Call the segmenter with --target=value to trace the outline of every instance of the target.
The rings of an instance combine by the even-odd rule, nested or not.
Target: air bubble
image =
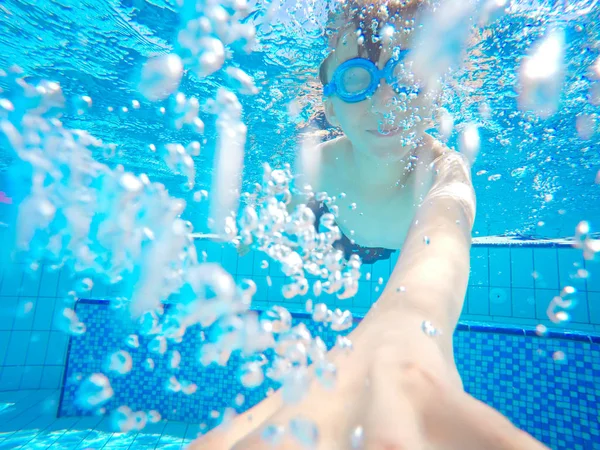
[[[81,383],[77,392],[76,399],[77,405],[83,409],[92,410],[100,407],[113,397],[114,392],[107,377],[101,373],[94,373]]]
[[[92,98],[86,95],[80,95],[82,96],[75,97],[73,101],[73,105],[76,111],[77,115],[82,115],[88,112],[92,105]]]
[[[122,432],[127,432],[133,429],[135,424],[133,416],[133,411],[127,406],[123,405],[118,408],[111,413],[110,420],[112,428],[117,431]]]
[[[459,148],[462,154],[464,154],[468,160],[472,165],[475,161],[479,152],[480,146],[481,144],[478,127],[475,123],[469,123],[465,125],[465,126],[460,136],[459,143]]]
[[[106,366],[106,371],[115,373],[119,375],[124,375],[130,372],[132,368],[132,359],[131,355],[127,352],[123,350],[120,350],[109,356]]]
[[[336,366],[332,363],[326,361],[317,365],[315,369],[315,373],[317,378],[323,387],[330,390],[334,388],[337,376],[337,371]]]
[[[150,423],[158,423],[161,419],[161,415],[158,411],[154,410],[150,410],[147,415],[148,415],[148,419]]]
[[[172,392],[176,393],[181,391],[181,384],[177,379],[175,376],[171,376],[167,381],[165,386],[166,390]]]
[[[243,405],[245,401],[245,396],[242,394],[238,394],[235,399],[234,402],[237,407],[238,405],[238,407]]]
[[[343,331],[348,329],[352,327],[353,323],[353,319],[351,311],[346,310],[342,312],[340,309],[336,309],[333,313],[331,317],[331,329],[335,331]]]
[[[128,347],[133,348],[138,348],[139,346],[139,338],[137,335],[133,334],[131,334],[125,339],[125,343]]]
[[[140,431],[144,429],[147,423],[148,419],[148,418],[147,414],[143,411],[136,411],[138,412],[134,412],[132,416],[134,424],[133,428],[136,430]]]
[[[350,444],[352,450],[359,450],[363,449],[364,445],[364,431],[362,426],[357,426],[352,430],[350,438]]]
[[[256,95],[258,92],[258,90],[254,84],[252,77],[251,77],[241,69],[233,67],[229,67],[226,69],[226,73],[230,78],[233,89],[237,91],[242,94],[249,95]]]
[[[268,444],[273,447],[278,447],[282,442],[284,437],[285,431],[284,427],[271,424],[267,425],[261,433],[261,439]]]
[[[566,358],[566,354],[562,351],[557,351],[553,353],[552,357],[555,362],[564,363],[566,363],[567,359]]]
[[[261,322],[267,331],[270,331],[274,333],[282,333],[287,331],[291,328],[292,320],[291,315],[286,308],[279,306],[274,306],[261,314]]]
[[[328,317],[328,309],[326,304],[322,303],[319,303],[315,305],[314,306],[312,314],[312,319],[316,322],[324,322]]]
[[[167,344],[166,340],[164,336],[157,336],[151,340],[148,345],[148,350],[152,353],[162,355],[166,352],[167,348]]]
[[[254,388],[259,386],[263,383],[264,379],[264,373],[262,368],[260,364],[253,362],[243,364],[240,370],[240,380],[242,385],[247,388]]]
[[[81,292],[81,293],[85,292],[89,292],[93,288],[93,284],[94,284],[91,278],[85,278],[81,280],[80,281],[76,288],[77,292]]]
[[[155,366],[153,359],[149,358],[148,358],[144,361],[143,366],[145,370],[150,372],[154,370]]]
[[[560,29],[554,29],[538,42],[528,56],[524,59],[519,72],[520,89],[518,100],[519,108],[524,111],[532,111],[542,118],[548,118],[557,111],[564,78],[564,57],[565,35],[564,31]]]
[[[437,336],[441,334],[440,330],[436,329],[430,321],[423,321],[421,327],[422,331],[428,336],[433,337]]]
[[[169,365],[171,369],[178,369],[181,361],[181,355],[179,351],[175,350],[171,352],[171,356],[170,358]]]
[[[353,349],[353,345],[351,340],[347,337],[346,336],[338,335],[336,339],[335,347],[340,349],[346,352],[347,353]]]
[[[160,55],[148,60],[144,65],[142,69],[140,82],[138,88],[141,94],[151,101],[157,101],[165,99],[171,94],[176,91],[179,86],[183,72],[183,65],[181,59],[176,54]]]
[[[290,432],[295,439],[302,445],[307,448],[315,448],[317,447],[319,435],[317,427],[313,421],[300,417],[291,420],[289,426]]]

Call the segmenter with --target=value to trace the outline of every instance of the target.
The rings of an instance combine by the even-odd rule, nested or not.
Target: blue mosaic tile
[[[517,426],[527,431],[552,448],[574,450],[600,448],[599,406],[600,392],[595,386],[600,378],[600,346],[589,337],[578,333],[547,334],[543,339],[532,330],[515,327],[493,327],[480,324],[459,324],[454,339],[456,362],[467,392],[502,412]],[[188,329],[182,343],[170,345],[165,356],[151,355],[147,349],[149,338],[140,336],[140,346],[136,349],[127,348],[133,359],[133,370],[124,376],[109,376],[115,395],[105,406],[108,413],[124,404],[135,410],[158,410],[164,419],[198,423],[205,432],[219,422],[218,414],[230,407],[241,412],[253,406],[266,396],[267,391],[279,387],[271,380],[254,389],[244,388],[237,379],[237,371],[241,358],[234,353],[227,368],[214,365],[203,367],[198,363],[201,327],[197,326]],[[104,302],[80,302],[77,306],[78,317],[88,326],[85,334],[71,338],[63,392],[59,412],[61,416],[79,416],[89,414],[77,407],[74,400],[79,383],[76,378],[100,371],[107,356],[116,350],[125,349],[124,341],[127,335],[135,332],[135,327]],[[330,349],[337,334],[312,322],[307,314],[294,315],[294,323],[303,322],[313,335],[319,335]],[[197,385],[197,391],[189,395],[168,391],[165,384],[172,375]],[[177,369],[170,368],[168,362],[171,350],[180,351],[182,361]],[[151,356],[156,366],[151,372],[144,369],[142,362]],[[565,353],[566,361],[555,360],[552,356],[558,351]],[[244,398],[243,405],[236,405],[236,399],[241,394]]]

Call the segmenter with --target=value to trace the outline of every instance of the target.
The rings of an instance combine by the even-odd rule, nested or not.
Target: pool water
[[[257,222],[247,211],[232,219],[229,214],[253,203],[271,231],[282,212],[269,209],[270,201],[289,189],[288,169],[295,166],[300,140],[309,135],[329,139],[339,133],[324,120],[317,70],[327,51],[327,19],[336,2],[314,0],[265,2],[173,0],[8,1],[0,4],[0,86],[0,292],[0,448],[182,448],[196,437],[261,400],[280,384],[234,352],[227,366],[215,364],[215,347],[230,328],[211,322],[209,309],[182,337],[177,311],[200,311],[203,299],[229,299],[251,311],[240,315],[249,328],[258,314],[307,329],[331,348],[367,314],[385,287],[398,256],[358,268],[348,263],[343,270],[352,279],[360,277],[357,291],[346,300],[324,293],[317,297],[339,320],[337,331],[314,318],[306,293],[286,275],[294,267],[283,255],[253,250],[241,257],[229,241]],[[599,405],[600,355],[600,271],[597,260],[600,191],[598,109],[600,100],[600,6],[596,0],[570,2],[542,1],[448,0],[425,21],[421,55],[434,74],[446,73],[440,96],[453,125],[446,137],[449,146],[474,155],[473,180],[478,202],[468,290],[455,341],[457,363],[467,392],[494,407],[552,449],[600,449]],[[558,295],[573,306],[555,315],[548,307]],[[313,290],[320,273],[304,264],[306,286]],[[277,244],[277,235],[266,233],[267,244]],[[271,362],[272,349],[260,356]],[[454,63],[448,73],[440,65]],[[432,134],[445,135],[440,125]],[[132,321],[130,311],[143,317]]]

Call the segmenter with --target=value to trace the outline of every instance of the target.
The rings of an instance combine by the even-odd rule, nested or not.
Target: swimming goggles
[[[399,52],[399,56],[390,59],[382,70],[378,69],[375,63],[365,58],[356,58],[346,61],[339,66],[334,73],[331,82],[324,86],[323,91],[324,96],[328,97],[335,94],[342,100],[348,103],[354,103],[362,101],[374,94],[379,86],[381,79],[385,79],[388,84],[398,93],[418,93],[418,88],[402,86],[399,81],[399,75],[396,70],[398,65],[405,57],[409,50],[404,50]]]

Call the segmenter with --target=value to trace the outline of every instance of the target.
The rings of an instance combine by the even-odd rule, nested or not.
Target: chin
[[[400,143],[399,139],[392,145],[387,145],[383,146],[377,145],[372,145],[369,150],[370,156],[377,159],[381,161],[390,162],[396,162],[404,160],[410,155],[412,149],[408,147],[403,147]]]

